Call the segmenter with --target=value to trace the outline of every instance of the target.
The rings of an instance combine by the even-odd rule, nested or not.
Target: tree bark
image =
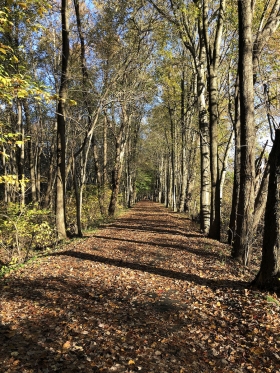
[[[179,203],[179,212],[183,212],[185,207],[186,195],[187,182],[188,178],[187,165],[187,143],[186,126],[185,103],[186,96],[185,91],[185,75],[184,66],[182,71],[181,86],[181,139],[182,143],[181,158],[181,187]]]
[[[210,155],[211,177],[211,211],[210,222],[209,237],[220,240],[220,181],[218,169],[218,119],[219,115],[218,110],[218,94],[217,73],[217,69],[220,53],[220,48],[222,37],[226,0],[220,0],[217,23],[215,31],[215,37],[212,44],[210,41],[208,36],[209,20],[209,0],[203,0],[203,33],[200,37],[204,37],[205,43],[207,61],[208,83],[208,90],[210,121]]]
[[[56,226],[59,239],[66,238],[66,219],[65,196],[65,189],[66,185],[65,174],[65,163],[66,143],[65,138],[66,112],[65,103],[67,96],[68,70],[69,50],[69,34],[68,11],[68,0],[61,0],[61,10],[62,32],[62,62],[61,79],[59,93],[59,98],[57,110],[57,167],[56,190]]]
[[[124,112],[127,110],[125,103],[122,108],[123,114],[122,123],[119,130],[119,134],[116,139],[115,152],[115,156],[114,167],[112,171],[112,189],[110,201],[108,209],[108,213],[110,216],[114,216],[117,207],[118,195],[120,187],[120,181],[123,167],[125,151],[127,144],[127,139],[131,120],[131,116]]]
[[[205,90],[205,84],[203,78],[204,73],[202,67],[199,70],[197,86],[198,94],[199,116],[200,142],[200,147],[201,163],[200,167],[201,177],[201,185],[200,208],[200,221],[201,229],[205,234],[209,234],[210,224],[211,198],[211,184],[210,161],[210,149],[209,145],[210,141],[209,134],[209,126],[206,107],[205,96],[204,92]]]
[[[40,153],[38,145],[38,140],[35,139],[35,133],[32,133],[32,129],[30,115],[30,111],[28,101],[24,98],[23,103],[26,125],[26,135],[29,136],[27,150],[29,167],[30,173],[31,195],[31,202],[38,202],[40,199],[40,189],[37,188],[40,184],[40,173],[38,168],[39,164],[38,158],[40,157]]]
[[[254,195],[255,179],[255,136],[254,109],[253,65],[252,60],[253,45],[252,40],[252,18],[253,12],[251,0],[238,1],[239,33],[239,64],[238,68],[240,84],[240,110],[241,160],[240,185],[240,191],[238,207],[237,222],[237,230],[233,247],[233,257],[245,265],[249,265],[250,261],[251,252],[254,204],[255,194]]]
[[[260,288],[267,288],[273,290],[280,289],[280,129],[276,129],[275,140],[269,157],[270,171],[267,201],[265,213],[265,222],[263,242],[261,268],[252,284]]]
[[[234,118],[231,112],[231,107],[229,111],[232,119],[234,133],[235,143],[234,152],[235,150],[234,157],[234,176],[232,198],[232,202],[228,233],[228,244],[233,245],[235,235],[236,231],[236,225],[238,205],[240,188],[240,153],[241,149],[240,140],[240,100],[239,83],[239,79],[237,75],[235,87],[234,102]],[[231,103],[228,104],[231,106]]]
[[[24,208],[25,204],[25,182],[24,163],[25,159],[24,154],[24,144],[25,138],[23,125],[22,104],[21,100],[18,99],[17,106],[17,131],[20,135],[20,139],[19,137],[20,142],[21,143],[16,146],[16,153],[17,165],[18,171],[17,169],[18,181],[19,185],[18,186],[19,202],[20,208]]]

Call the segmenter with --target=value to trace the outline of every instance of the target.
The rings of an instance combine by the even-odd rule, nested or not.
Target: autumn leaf
[[[62,353],[65,353],[69,348],[70,350],[71,344],[71,342],[69,341],[67,341],[63,344],[62,349]]]

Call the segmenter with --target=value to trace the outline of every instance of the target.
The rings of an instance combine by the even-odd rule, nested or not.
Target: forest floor
[[[79,241],[73,241],[63,249],[41,258],[6,276],[0,282],[0,372],[40,373],[63,372],[143,372],[147,373],[256,372],[280,372],[280,299],[275,295],[250,289],[249,284],[254,276],[254,268],[249,272],[231,260],[229,246],[204,237],[195,225],[184,216],[169,211],[159,204],[143,201],[111,223]]]

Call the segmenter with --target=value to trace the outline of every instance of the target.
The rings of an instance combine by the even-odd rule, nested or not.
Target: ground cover
[[[115,221],[100,229],[93,235],[72,243],[60,250],[7,275],[0,282],[0,372],[42,373],[61,372],[158,372],[163,373],[240,372],[280,372],[280,301],[276,294],[270,294],[252,289],[248,286],[254,275],[255,267],[249,271],[230,260],[230,247],[202,236],[197,227],[183,215],[170,212],[162,206],[148,201],[142,201]]]

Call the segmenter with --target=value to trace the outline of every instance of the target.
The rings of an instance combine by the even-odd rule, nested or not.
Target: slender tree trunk
[[[159,161],[159,173],[158,177],[159,181],[158,186],[158,201],[159,203],[163,203],[164,193],[164,157],[162,154]]]
[[[69,52],[69,35],[68,12],[68,0],[61,0],[61,10],[62,32],[62,61],[61,80],[59,92],[59,98],[57,110],[57,167],[56,190],[56,225],[58,236],[61,240],[66,237],[66,219],[65,196],[65,190],[66,186],[65,173],[66,142],[65,138],[66,112],[65,103],[67,96],[68,68]]]
[[[209,234],[210,224],[211,198],[211,184],[210,161],[210,149],[209,145],[210,141],[209,130],[209,125],[206,107],[205,96],[205,84],[203,78],[204,72],[202,66],[199,71],[198,80],[198,89],[197,87],[198,94],[199,116],[200,140],[201,168],[201,186],[200,209],[200,219],[201,229],[205,234]]]
[[[82,237],[83,236],[82,231],[82,224],[81,220],[82,214],[82,206],[83,190],[83,186],[82,184],[79,188],[78,175],[77,177],[76,165],[74,161],[73,163],[73,170],[74,188],[75,192],[76,208],[76,213],[77,229],[77,233],[79,237]]]
[[[211,211],[210,222],[209,237],[220,240],[220,181],[218,169],[218,101],[217,69],[220,55],[220,47],[222,38],[225,8],[226,4],[226,0],[220,0],[219,11],[218,10],[217,23],[215,29],[215,36],[212,43],[209,39],[208,33],[209,23],[209,0],[203,0],[203,37],[201,34],[200,38],[204,37],[207,61],[208,83],[208,90],[210,121],[210,156],[211,178]]]
[[[105,202],[105,195],[104,184],[102,180],[102,174],[99,159],[97,145],[97,144],[94,134],[92,138],[92,143],[94,160],[95,170],[97,183],[97,187],[99,206],[102,217],[106,215]]]
[[[194,184],[194,174],[196,161],[199,137],[196,131],[192,131],[191,138],[191,146],[188,153],[188,175],[187,179],[186,196],[186,200],[184,210],[189,212],[189,214],[191,210],[192,192]]]
[[[108,213],[110,216],[114,216],[116,210],[120,185],[121,177],[123,166],[125,152],[127,144],[127,139],[130,125],[131,117],[124,112],[127,108],[123,108],[123,122],[121,126],[119,135],[116,140],[115,155],[115,162],[114,167],[112,171],[112,190],[110,202],[108,209]]]
[[[258,225],[262,217],[265,210],[267,199],[269,179],[270,169],[270,164],[271,163],[267,162],[262,178],[261,183],[259,187],[255,201],[254,207],[254,211],[253,232],[253,236],[254,236],[257,230]]]
[[[55,180],[56,180],[56,174],[57,170],[55,167],[55,163],[54,156],[55,152],[54,148],[55,148],[54,142],[52,142],[50,150],[49,167],[47,175],[47,187],[45,193],[45,195],[43,201],[43,206],[44,208],[48,208],[52,205],[52,201],[51,197],[53,192]]]
[[[107,146],[108,148],[107,139],[107,133],[108,127],[107,118],[105,114],[104,118],[103,127],[103,174],[102,181],[104,188],[105,188],[108,182],[107,167]]]
[[[238,68],[240,83],[240,120],[241,128],[240,132],[241,136],[241,161],[240,184],[240,191],[238,207],[237,222],[237,230],[233,247],[233,257],[245,265],[249,265],[250,262],[251,252],[254,204],[255,194],[254,195],[255,183],[255,134],[254,111],[253,65],[252,60],[253,43],[252,42],[252,16],[253,12],[251,0],[238,1],[239,31],[239,64]]]
[[[234,116],[233,120],[235,144],[234,151],[235,149],[234,162],[234,177],[232,197],[232,204],[230,218],[228,233],[228,244],[233,246],[234,239],[236,232],[236,226],[238,203],[239,199],[240,185],[240,177],[241,159],[240,154],[241,150],[240,129],[240,105],[239,82],[239,78],[237,77],[235,90],[234,105]]]
[[[187,145],[186,126],[185,103],[185,72],[183,67],[181,82],[181,140],[182,144],[181,157],[181,187],[179,203],[179,211],[182,212],[184,211],[186,198],[186,192],[188,175],[187,168]]]
[[[228,165],[228,161],[230,150],[233,140],[234,135],[234,131],[232,131],[229,139],[227,145],[224,156],[222,164],[220,179],[220,204],[222,204],[223,195],[223,191],[226,175]]]
[[[25,204],[25,184],[24,163],[25,158],[24,155],[24,144],[25,138],[23,125],[22,104],[21,100],[18,99],[17,108],[17,130],[20,135],[20,144],[17,145],[16,154],[18,171],[17,172],[18,176],[19,190],[18,188],[19,198],[19,203],[21,208],[24,208]]]
[[[31,137],[28,141],[27,149],[29,168],[30,172],[31,194],[31,201],[33,202],[37,202],[38,200],[37,192],[36,187],[36,153],[34,141],[34,137],[31,132],[31,126],[30,113],[28,103],[26,99],[23,100],[23,105],[25,117],[26,125],[26,134]]]
[[[217,94],[217,77],[216,72],[213,66],[210,66],[209,71],[209,77],[208,81],[209,91],[209,99],[210,121],[210,152],[211,156],[210,160],[211,174],[211,211],[210,222],[209,237],[215,239],[220,240],[220,188],[218,168],[218,117]]]
[[[172,176],[171,175],[170,193],[171,191],[170,200],[170,204],[174,212],[175,211],[177,210],[176,201],[176,174],[175,145],[175,138],[176,134],[175,126],[176,126],[174,118],[173,111],[169,105],[170,128],[171,142],[171,160],[170,165],[171,169],[170,172]]]

